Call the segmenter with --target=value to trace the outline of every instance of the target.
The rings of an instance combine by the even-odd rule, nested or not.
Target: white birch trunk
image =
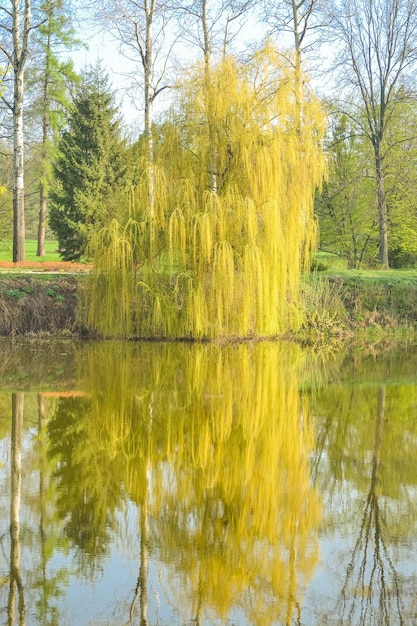
[[[24,145],[23,122],[23,80],[24,82],[23,69],[15,72],[14,102],[13,111],[13,140],[14,154],[13,165],[14,169],[13,182],[13,203],[14,225],[13,260],[15,262],[25,260],[25,223],[24,200]]]
[[[25,261],[25,217],[24,194],[24,136],[23,113],[24,85],[24,71],[28,48],[31,14],[31,0],[25,0],[23,22],[23,27],[21,23],[20,6],[18,0],[13,0],[13,24],[12,28],[13,40],[13,68],[14,76],[13,113],[13,224],[13,262]]]

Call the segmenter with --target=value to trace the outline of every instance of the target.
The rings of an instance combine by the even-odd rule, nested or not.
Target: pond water
[[[233,346],[138,343],[13,342],[2,340],[0,372],[0,620],[2,624],[76,626],[304,625],[416,625],[417,621],[417,350],[384,353],[344,352],[326,355],[281,343]]]

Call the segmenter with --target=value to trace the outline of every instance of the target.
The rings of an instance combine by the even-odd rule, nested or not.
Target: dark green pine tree
[[[54,173],[55,185],[50,194],[51,205],[49,223],[58,240],[60,254],[64,260],[76,261],[85,256],[88,243],[94,231],[103,227],[120,207],[120,203],[125,190],[127,169],[126,145],[121,135],[120,120],[117,115],[114,96],[109,85],[108,76],[98,64],[83,73],[82,82],[75,95],[72,108],[68,116],[66,129],[62,132],[53,169]]]

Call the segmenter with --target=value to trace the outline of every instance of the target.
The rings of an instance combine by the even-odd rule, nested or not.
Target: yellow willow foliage
[[[201,391],[196,390],[193,413],[195,422],[191,440],[181,454],[181,465],[177,465],[175,455],[170,458],[176,478],[176,490],[171,495],[172,503],[189,511],[207,511],[207,507],[217,507],[207,520],[200,516],[197,530],[190,531],[187,562],[184,554],[181,560],[182,567],[191,570],[193,584],[198,591],[198,601],[215,608],[224,620],[228,611],[236,603],[249,613],[251,609],[250,596],[258,598],[256,609],[250,616],[253,624],[267,624],[295,611],[302,583],[309,575],[317,557],[314,541],[312,548],[310,531],[317,528],[319,509],[317,496],[309,481],[308,455],[314,447],[314,435],[311,424],[307,420],[307,407],[301,405],[298,388],[297,368],[300,364],[297,349],[289,350],[288,360],[280,350],[266,346],[252,351],[241,347],[210,354],[208,358]],[[196,380],[192,365],[186,375]],[[174,534],[171,549],[175,550],[178,539]],[[218,546],[218,551],[209,550],[209,545]],[[259,593],[249,593],[255,587]]]
[[[133,391],[132,384],[132,373],[129,369],[131,362],[122,356],[124,347],[119,344],[102,344],[93,346],[84,353],[80,366],[85,388],[92,402],[92,413],[95,432],[94,441],[97,448],[107,450],[110,459],[114,458],[118,453],[123,452],[131,435],[132,419],[135,409],[136,396]],[[148,397],[148,390],[141,390],[141,401]],[[115,363],[117,363],[117,376],[115,376]]]
[[[185,219],[182,211],[178,208],[176,208],[171,215],[169,221],[169,249],[170,257],[169,257],[171,265],[173,268],[179,256],[180,263],[185,263],[186,257],[186,228]]]
[[[154,164],[154,202],[151,216],[147,208],[148,168],[143,166],[144,180],[132,191],[131,214],[141,235],[132,247],[136,259],[143,259],[126,314],[133,319],[126,333],[153,337],[161,334],[179,337],[212,338],[225,335],[250,336],[274,336],[301,324],[299,293],[300,273],[309,266],[310,252],[315,245],[316,227],[313,212],[313,194],[327,172],[321,143],[325,126],[324,112],[309,88],[307,80],[269,44],[243,65],[231,56],[212,68],[196,67],[178,87],[178,99],[162,127]],[[109,325],[98,312],[94,298],[108,299],[102,273],[94,271],[92,282],[101,280],[100,287],[86,289],[87,326],[108,334]],[[99,267],[103,242],[97,238],[95,261]],[[188,279],[175,282],[177,274]]]
[[[165,226],[165,216],[164,207],[166,207],[168,201],[167,196],[167,183],[164,172],[153,164],[149,164],[145,158],[141,157],[139,161],[138,168],[141,173],[140,179],[136,187],[130,190],[129,197],[130,204],[129,209],[129,217],[136,217],[139,211],[141,217],[149,222],[154,220],[159,225]],[[152,194],[154,199],[154,203],[151,208],[148,203],[151,183],[150,178],[152,176]]]
[[[86,386],[92,397],[90,441],[113,458],[125,459],[119,475],[128,493],[149,516],[160,556],[173,571],[172,579],[181,579],[194,607],[201,606],[206,611],[215,611],[224,622],[233,608],[242,609],[253,624],[286,623],[291,623],[318,558],[317,536],[320,513],[319,497],[310,480],[309,458],[315,446],[313,425],[309,419],[308,407],[301,399],[299,387],[305,357],[298,346],[266,344],[232,346],[167,344],[117,344],[106,342],[81,361]],[[183,606],[185,598],[178,597],[178,606]],[[115,361],[120,375],[114,376]]]
[[[134,245],[138,236],[137,224],[130,219],[124,228],[116,220],[112,220],[109,226],[94,235],[91,244],[93,250],[100,250],[100,254],[95,253],[94,257],[95,267],[94,277],[86,277],[85,291],[81,291],[79,308],[78,312],[80,318],[88,327],[92,326],[97,318],[101,318],[101,331],[108,335],[129,335],[132,328],[132,318],[131,309],[133,297],[134,275]],[[102,298],[104,288],[107,297]]]

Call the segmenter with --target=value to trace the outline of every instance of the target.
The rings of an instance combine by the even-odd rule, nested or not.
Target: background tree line
[[[45,228],[49,224],[64,259],[83,258],[91,234],[118,211],[129,213],[128,190],[137,181],[146,159],[149,177],[148,200],[152,207],[154,190],[152,180],[157,150],[171,130],[158,101],[169,102],[178,76],[189,58],[202,60],[205,66],[232,53],[243,63],[269,36],[291,63],[307,69],[321,89],[329,120],[326,148],[330,173],[322,192],[316,194],[316,212],[319,219],[321,248],[345,258],[350,268],[365,265],[395,266],[414,265],[417,258],[417,241],[415,197],[416,112],[415,79],[417,44],[417,0],[336,0],[281,0],[272,4],[259,0],[240,0],[231,4],[216,0],[194,0],[184,3],[147,0],[141,5],[131,0],[98,2],[89,8],[89,27],[102,28],[120,43],[120,49],[134,68],[126,84],[138,110],[137,141],[128,140],[113,89],[106,76],[107,67],[85,68],[78,77],[71,61],[71,50],[82,45],[86,28],[81,9],[62,0],[10,0],[0,11],[0,51],[2,58],[1,156],[2,178],[7,189],[0,201],[0,220],[3,239],[13,237],[13,261],[24,260],[24,236],[38,237],[38,255],[44,255]]]

